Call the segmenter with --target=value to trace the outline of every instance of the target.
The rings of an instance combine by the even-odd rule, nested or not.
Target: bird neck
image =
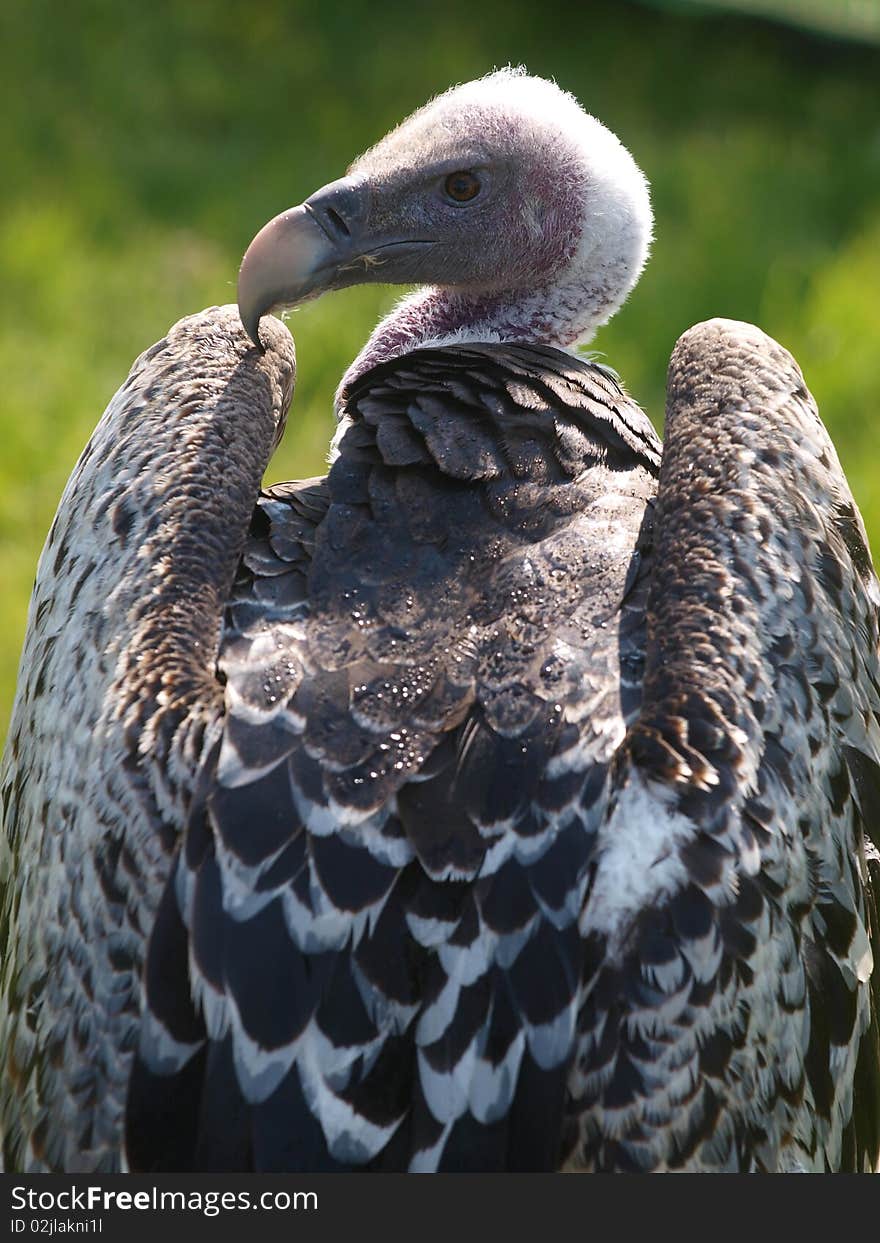
[[[588,276],[577,268],[564,280],[529,289],[482,292],[435,286],[425,287],[402,299],[389,315],[378,324],[364,347],[344,376],[336,397],[337,410],[341,409],[346,389],[373,366],[417,349],[475,342],[518,342],[553,346],[564,349],[588,341],[600,325],[606,322],[625,298],[633,282],[610,260],[599,272],[592,270]]]
[[[574,232],[566,256],[550,278],[514,288],[488,291],[446,286],[427,286],[403,298],[379,324],[343,378],[336,397],[337,413],[343,408],[345,389],[372,367],[416,349],[474,342],[522,342],[566,349],[587,342],[624,302],[641,274],[649,252],[653,219],[647,194],[634,195],[612,178],[606,187],[591,186],[592,212]]]

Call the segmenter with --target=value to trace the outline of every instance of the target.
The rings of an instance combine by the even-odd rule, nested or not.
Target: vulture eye
[[[469,171],[456,171],[447,177],[444,184],[445,191],[449,198],[459,203],[469,202],[477,196],[481,188],[481,183],[478,177]]]

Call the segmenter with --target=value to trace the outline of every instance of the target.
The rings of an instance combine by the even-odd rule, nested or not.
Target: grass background
[[[211,303],[233,300],[237,260],[262,222],[342,172],[352,157],[431,94],[512,60],[559,81],[622,137],[652,181],[658,230],[653,260],[630,302],[595,343],[660,425],[666,362],[680,331],[714,313],[755,320],[795,352],[820,403],[874,541],[880,548],[880,452],[877,447],[880,350],[880,50],[869,38],[859,43],[693,3],[640,5],[619,0],[447,0],[428,9],[403,0],[254,0],[250,3],[106,0],[7,0],[0,15],[0,152],[3,177],[0,225],[0,744],[6,730],[34,566],[61,489],[98,416],[135,357],[177,318]],[[270,467],[269,480],[317,473],[332,431],[331,396],[341,372],[398,292],[371,288],[338,294],[295,314],[300,377],[287,439]],[[775,5],[797,19],[796,0]]]

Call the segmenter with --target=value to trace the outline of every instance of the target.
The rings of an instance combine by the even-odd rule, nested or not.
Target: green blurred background
[[[453,0],[422,8],[409,1],[254,0],[250,3],[6,0],[0,20],[0,150],[3,185],[0,214],[0,744],[6,730],[34,565],[66,478],[102,409],[136,355],[185,313],[232,298],[241,251],[264,220],[342,173],[352,157],[431,94],[511,61],[558,80],[621,136],[652,181],[658,230],[653,258],[631,301],[594,343],[660,424],[665,368],[675,338],[694,321],[717,314],[755,320],[797,354],[831,430],[875,544],[880,548],[880,453],[876,446],[880,359],[880,7],[874,0],[743,0],[641,4],[612,0]],[[301,365],[294,417],[268,477],[273,480],[318,472],[332,431],[331,395],[345,366],[399,290],[351,290],[299,311],[292,321]]]

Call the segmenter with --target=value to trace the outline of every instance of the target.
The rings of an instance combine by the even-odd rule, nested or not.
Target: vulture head
[[[239,278],[239,307],[245,328],[257,344],[260,317],[335,289],[367,282],[413,284],[425,287],[398,306],[377,329],[346,381],[375,363],[420,345],[463,340],[520,340],[565,347],[588,338],[625,300],[643,268],[651,241],[652,217],[647,181],[622,143],[568,93],[549,81],[507,69],[452,89],[424,106],[353,163],[346,176],[323,187],[301,204],[278,215],[261,230],[244,255]]]

